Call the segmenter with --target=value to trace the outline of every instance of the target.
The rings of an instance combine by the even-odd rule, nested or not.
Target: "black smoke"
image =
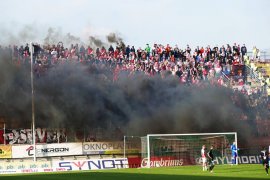
[[[98,38],[93,36],[89,36],[89,41],[92,46],[99,47],[105,46],[108,44],[105,44],[102,40]]]
[[[126,46],[124,42],[122,37],[121,36],[117,34],[112,32],[113,33],[108,34],[107,37],[107,41],[112,44],[115,44],[125,51],[125,48]]]
[[[250,113],[250,109],[247,101],[244,96],[235,93],[230,89],[209,84],[191,85],[187,86],[179,83],[179,81],[172,77],[163,78],[159,76],[149,77],[139,73],[133,76],[122,75],[117,82],[112,81],[114,74],[112,69],[104,65],[83,64],[72,62],[73,63],[60,64],[48,69],[46,72],[39,76],[36,75],[34,80],[35,94],[35,107],[36,123],[37,127],[65,128],[69,131],[80,130],[86,128],[95,128],[97,127],[105,129],[109,132],[117,127],[121,128],[124,134],[137,135],[143,135],[151,133],[190,133],[213,132],[222,132],[235,131],[239,133],[241,137],[248,137],[253,134],[252,129],[252,125],[241,119],[242,115]],[[31,95],[30,72],[30,65],[14,65],[11,60],[1,59],[0,64],[0,114],[5,117],[9,127],[16,125],[23,128],[27,128],[31,126]]]

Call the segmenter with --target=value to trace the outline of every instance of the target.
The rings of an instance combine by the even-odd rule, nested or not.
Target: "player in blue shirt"
[[[232,145],[231,145],[232,159],[232,165],[235,165],[237,163],[238,151],[239,149],[237,147],[235,142],[234,141]]]

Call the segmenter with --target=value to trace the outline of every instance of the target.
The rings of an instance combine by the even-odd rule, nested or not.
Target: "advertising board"
[[[61,168],[69,171],[74,170],[92,170],[111,169],[115,169],[128,168],[128,162],[127,158],[112,158],[110,159],[97,159],[81,160],[63,161],[53,161],[52,164],[54,165],[52,165],[54,169],[59,169]]]
[[[7,158],[11,158],[12,156],[12,147],[9,145],[0,145],[0,159]]]
[[[51,162],[49,161],[42,162],[26,161],[19,161],[19,160],[16,162],[1,162],[0,167],[0,174],[4,174],[21,173],[26,173],[43,172],[48,172],[55,171],[52,169]]]
[[[87,142],[83,143],[82,148],[83,146],[83,154],[123,154],[124,150],[124,145],[122,141],[118,141],[114,142]],[[126,147],[126,153],[139,153],[140,150],[135,144],[127,143],[125,149]]]
[[[82,155],[82,143],[61,143],[57,144],[40,144],[36,145],[36,157],[40,157],[57,156],[61,156],[78,155]],[[34,155],[34,146],[32,145],[13,145],[12,148],[12,158],[26,158],[33,157]]]

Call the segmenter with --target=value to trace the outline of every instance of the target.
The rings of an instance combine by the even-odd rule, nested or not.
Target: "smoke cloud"
[[[115,33],[109,33],[111,34],[107,35],[107,39],[109,43],[118,44],[120,47],[125,48],[125,44],[123,40],[120,36]]]
[[[37,39],[39,34],[40,34],[39,30],[36,28],[36,24],[31,24],[18,28],[20,27],[15,27],[15,25],[12,25],[12,27],[6,27],[4,26],[0,27],[0,31],[1,35],[0,43],[3,45],[4,44],[14,44],[18,45],[17,42],[24,44]],[[17,31],[16,33],[12,30],[17,29]]]
[[[87,38],[83,38],[72,34],[73,33],[67,32],[67,33],[62,30],[62,28],[49,27],[48,29],[44,28],[43,29],[39,28],[39,25],[34,23],[35,24],[31,24],[20,26],[15,28],[15,25],[8,26],[4,26],[0,27],[0,32],[2,36],[0,40],[0,45],[20,45],[25,44],[31,42],[35,42],[39,44],[50,45],[54,44],[55,45],[59,43],[59,42],[63,43],[66,48],[72,44],[76,44],[89,45],[93,47],[109,47],[109,44],[113,44],[117,42],[122,42],[123,39],[115,35],[113,42],[108,41],[107,36],[99,37],[89,32]],[[113,34],[115,33],[110,33]]]
[[[67,48],[72,44],[84,45],[84,47],[90,46],[95,49],[103,47],[107,48],[111,45],[114,45],[120,48],[125,52],[125,44],[122,37],[118,34],[113,32],[106,35],[106,34],[102,37],[95,35],[94,32],[88,32],[87,39],[85,36],[81,37],[74,35],[69,32],[67,33],[62,30],[62,28],[49,27],[48,29],[44,28],[40,28],[41,26],[35,23],[31,24],[27,24],[22,26],[14,24],[8,25],[4,25],[0,27],[0,34],[2,35],[0,39],[0,45],[5,46],[14,45],[19,46],[27,44],[31,42],[42,45],[56,45],[60,44]]]
[[[162,78],[158,76],[151,78],[141,74],[130,76],[122,75],[118,82],[112,82],[113,72],[107,66],[85,65],[74,63],[69,63],[65,64],[60,64],[50,69],[39,77],[37,75],[34,80],[35,88],[35,103],[36,123],[38,127],[67,128],[68,131],[80,130],[86,128],[94,128],[98,127],[106,129],[109,132],[119,127],[123,130],[125,134],[134,135],[143,135],[151,133],[185,133],[218,132],[237,131],[241,137],[249,137],[252,133],[252,126],[240,120],[243,114],[251,113],[246,99],[239,94],[233,93],[231,89],[213,86],[209,84],[203,84],[199,86],[186,86],[181,84],[175,79],[171,77]],[[20,67],[13,65],[6,59],[1,59],[0,64],[0,114],[7,119],[9,128],[15,121],[17,126],[24,128],[30,127],[31,123],[31,100],[30,65]]]
[[[102,40],[97,38],[98,37],[90,36],[89,39],[89,41],[92,46],[99,47],[106,46],[107,48],[107,43],[106,45],[103,41],[102,43]]]
[[[57,29],[50,27],[47,32],[47,34],[45,38],[43,43],[46,44],[59,44],[57,43],[61,42],[65,45],[76,44],[83,44],[83,43],[80,39],[80,38],[75,36],[70,33],[64,34],[60,28]]]

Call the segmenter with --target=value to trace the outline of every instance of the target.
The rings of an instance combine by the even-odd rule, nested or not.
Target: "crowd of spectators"
[[[244,86],[246,80],[245,63],[250,61],[247,55],[247,49],[244,43],[242,46],[235,43],[231,46],[230,44],[212,47],[208,45],[208,47],[198,46],[193,50],[188,44],[185,48],[181,48],[177,45],[173,46],[169,45],[155,44],[152,47],[147,43],[144,48],[139,47],[136,50],[134,46],[127,45],[126,47],[123,43],[109,46],[94,47],[75,44],[71,44],[67,49],[61,41],[57,44],[45,45],[34,44],[33,53],[35,66],[37,75],[41,75],[51,67],[61,63],[70,62],[90,64],[101,65],[107,65],[113,72],[112,80],[117,81],[120,73],[124,72],[131,75],[138,72],[143,73],[149,76],[160,75],[171,75],[179,79],[181,83],[195,84],[204,81],[215,83],[226,86],[237,87],[235,89],[247,94],[258,93],[259,89],[251,89]],[[0,55],[7,57],[6,59],[11,59],[12,63],[19,65],[30,64],[30,44],[23,46],[15,46],[0,47]],[[253,58],[258,58],[258,50],[255,46],[253,49]]]
[[[247,53],[247,49],[244,43],[241,47],[235,43],[233,46],[229,45],[218,47],[219,46],[211,47],[198,47],[192,50],[189,45],[182,49],[175,45],[175,46],[156,44],[152,47],[148,44],[143,48],[134,49],[136,48],[133,46],[124,46],[116,45],[116,47],[110,46],[107,48],[103,47],[99,48],[95,48],[88,46],[71,45],[68,49],[61,42],[56,45],[45,45],[41,47],[40,45],[35,45],[34,58],[35,64],[37,64],[41,67],[48,68],[51,66],[61,63],[70,61],[81,62],[93,62],[97,64],[108,64],[114,69],[116,74],[121,71],[130,71],[131,74],[138,71],[143,72],[150,76],[157,74],[161,74],[166,71],[175,76],[178,77],[181,82],[196,83],[201,80],[213,80],[214,77],[219,78],[222,72],[227,75],[238,75],[242,76],[241,72],[234,70],[233,65],[244,65],[244,58]],[[10,57],[14,63],[21,64],[28,63],[30,58],[30,49],[28,43],[24,46],[10,46],[3,48],[0,45],[0,53]],[[220,83],[222,84],[222,79],[219,79]],[[113,78],[117,80],[117,75]]]

